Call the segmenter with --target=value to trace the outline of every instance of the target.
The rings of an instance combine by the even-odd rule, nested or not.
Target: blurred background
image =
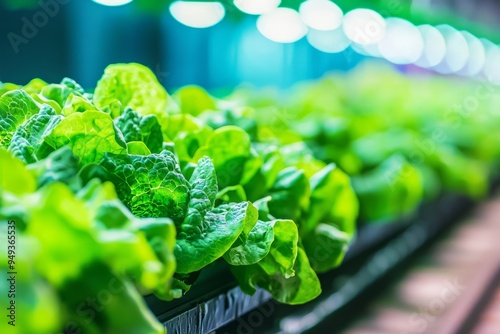
[[[420,29],[421,35],[404,21],[393,21],[388,25],[370,12],[359,12],[341,26],[342,14],[357,8],[370,8],[385,17],[399,17],[418,25],[450,24],[458,30],[464,30],[494,43],[500,42],[494,30],[498,29],[499,2],[491,0],[419,0],[337,1],[329,6],[311,1],[300,9],[301,0],[249,0],[213,2],[126,0],[26,0],[20,1],[2,0],[0,10],[0,48],[1,52],[0,81],[25,83],[35,76],[48,81],[58,81],[64,76],[72,77],[86,87],[93,87],[104,69],[110,63],[136,61],[152,68],[168,90],[186,84],[198,84],[210,89],[232,87],[242,82],[248,82],[258,86],[272,85],[286,88],[298,81],[320,77],[327,71],[347,71],[355,66],[366,57],[375,56],[392,60],[400,65],[402,71],[414,70],[413,62],[421,65],[418,69],[430,67],[418,54],[424,46],[428,57],[440,57],[443,41],[432,31]],[[372,45],[382,39],[385,30],[393,32],[385,44],[402,37],[412,46],[406,51],[385,49],[382,55]],[[451,31],[444,34],[449,51],[448,58],[465,56],[466,50],[459,48],[464,43],[477,44],[474,39],[463,40]],[[490,61],[495,62],[500,58],[495,55]]]
[[[361,204],[357,243],[339,270],[321,277],[325,291],[316,303],[302,308],[276,307],[276,312],[260,330],[267,333],[342,332],[351,334],[372,333],[500,333],[500,251],[498,247],[500,199],[492,196],[499,179],[500,103],[500,1],[490,0],[240,0],[204,1],[106,0],[0,0],[0,81],[25,85],[36,76],[48,82],[60,82],[63,77],[70,77],[91,91],[108,64],[135,62],[148,66],[171,94],[184,85],[199,85],[215,96],[229,96],[227,103],[254,107],[251,111],[234,108],[222,116],[206,113],[209,126],[237,125],[254,129],[259,141],[286,146],[301,165],[317,160],[336,164],[350,175]],[[182,109],[197,97],[205,97],[203,90],[174,95]],[[190,111],[195,117],[211,109],[226,110],[208,96],[209,107]],[[440,297],[450,289],[449,281],[462,299],[450,303]],[[219,333],[238,332],[241,321],[237,321]],[[285,102],[274,92],[291,92]],[[273,138],[266,138],[264,129],[273,132]],[[232,91],[241,85],[255,88]]]

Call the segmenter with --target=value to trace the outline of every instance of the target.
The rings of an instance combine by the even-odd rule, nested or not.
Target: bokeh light
[[[309,0],[302,3],[300,6],[299,12],[303,21],[310,27],[316,30],[333,30],[339,27],[342,23],[343,11],[335,4],[328,0]]]
[[[240,10],[245,13],[255,15],[260,15],[271,11],[277,8],[280,4],[282,0],[234,0],[234,5]]]
[[[416,62],[422,55],[424,46],[424,42],[420,31],[413,24],[406,20],[398,18],[388,18],[386,21],[386,29],[384,37],[379,43],[378,48],[382,57],[395,64],[408,64]]]
[[[324,52],[329,53],[336,53],[344,51],[351,43],[351,42],[344,33],[342,29],[340,28],[337,29],[325,31],[313,29],[309,29],[307,35],[307,39],[312,46],[317,49]]]
[[[446,54],[442,61],[437,65],[432,68],[439,73],[446,74],[456,73],[464,68],[469,58],[469,47],[464,35],[449,25],[440,25],[436,27],[444,37],[446,45]]]
[[[386,25],[385,21],[380,14],[372,10],[366,9],[354,9],[345,14],[343,21],[343,27],[345,35],[353,42],[362,45],[366,45],[378,43],[384,37]]]
[[[289,8],[278,8],[273,11],[260,16],[257,21],[257,27],[261,34],[270,40],[281,43],[292,43],[300,39],[306,35],[307,31],[307,27],[301,18],[298,12]]]
[[[423,39],[424,45],[423,51],[421,57],[414,63],[421,67],[427,68],[435,66],[439,64],[444,58],[446,54],[446,43],[444,38],[440,31],[434,27],[430,25],[422,25],[417,27],[421,34]]]
[[[184,25],[195,28],[206,28],[214,25],[221,21],[225,14],[225,8],[220,2],[201,2],[179,1],[174,1],[169,8],[170,12],[175,19]]]

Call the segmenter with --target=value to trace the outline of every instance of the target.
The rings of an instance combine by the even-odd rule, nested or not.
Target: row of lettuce
[[[441,191],[452,190],[476,197],[484,195],[499,150],[495,146],[500,118],[494,111],[496,93],[493,87],[435,79],[411,79],[379,66],[362,68],[347,76],[329,76],[319,81],[302,84],[285,96],[273,91],[242,88],[221,100],[213,97],[197,86],[186,86],[169,96],[150,70],[140,64],[110,64],[91,94],[67,77],[59,84],[48,84],[37,78],[26,85],[0,84],[0,213],[3,238],[7,238],[8,224],[15,224],[17,248],[14,262],[1,261],[1,272],[17,271],[16,307],[19,315],[15,328],[2,321],[0,330],[16,333],[102,332],[160,333],[164,331],[144,303],[141,295],[152,294],[167,301],[184,296],[203,269],[215,261],[226,261],[243,291],[250,294],[258,287],[268,290],[278,302],[301,305],[322,293],[317,274],[339,266],[355,233],[357,219],[367,223],[390,221],[413,212],[422,201],[434,199]],[[8,304],[8,287],[2,284],[1,305]],[[477,102],[471,112],[470,101]]]

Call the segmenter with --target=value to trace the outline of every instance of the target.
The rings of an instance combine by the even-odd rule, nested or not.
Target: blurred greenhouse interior
[[[0,303],[5,315],[0,325],[0,333],[30,334],[63,333],[210,333],[479,334],[500,334],[500,44],[500,0],[429,0],[0,0],[0,141]]]

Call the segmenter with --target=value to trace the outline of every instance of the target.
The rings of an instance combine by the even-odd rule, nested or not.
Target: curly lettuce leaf
[[[42,90],[44,87],[48,85],[48,83],[43,80],[38,78],[33,78],[29,83],[21,88],[29,94],[39,94]]]
[[[186,214],[188,207],[190,185],[181,172],[173,154],[167,150],[160,153],[146,156],[132,155],[121,155],[106,153],[100,163],[104,173],[96,172],[97,176],[112,182],[115,186],[119,197],[135,216],[142,217],[165,217],[173,219],[177,223],[181,222]]]
[[[168,108],[177,108],[174,102],[159,82],[153,72],[145,66],[135,63],[128,64],[117,64],[109,65],[105,70],[103,75],[97,84],[93,98],[94,104],[99,108],[104,108],[118,100],[123,107],[129,107],[142,115],[156,114],[159,115],[166,115]]]
[[[169,295],[170,280],[175,270],[175,259],[173,255],[176,231],[173,222],[167,218],[137,218],[118,200],[113,184],[109,182],[101,183],[97,179],[93,179],[76,194],[84,203],[90,215],[96,224],[94,228],[98,231],[97,235],[103,254],[103,259],[114,272],[126,273],[130,277],[145,290],[155,292],[158,296]]]
[[[13,135],[8,149],[13,152],[15,156],[28,164],[36,162],[41,158],[44,158],[54,149],[47,145],[44,140],[62,120],[62,116],[56,114],[54,109],[47,105],[43,105],[39,113],[35,114],[26,122],[23,125],[19,126]]]
[[[16,253],[15,265],[17,270],[16,281],[16,311],[23,316],[15,321],[15,327],[9,324],[10,319],[6,317],[6,321],[0,322],[0,332],[5,333],[20,334],[27,333],[34,334],[57,333],[64,319],[58,291],[45,280],[35,269],[34,257],[36,259],[37,244],[36,239],[29,237],[22,233],[17,233],[16,238],[17,248],[23,250]],[[0,218],[2,230],[0,236],[3,240],[7,240],[7,229],[3,230],[7,221],[13,217],[11,216],[4,217],[0,210]],[[10,276],[7,273],[12,271],[8,267],[8,261],[0,261],[0,275],[6,278]],[[6,292],[0,295],[0,303],[7,307],[10,302],[8,298],[7,286],[3,285],[1,290]]]
[[[78,157],[83,165],[100,161],[103,157],[105,153],[122,154],[126,154],[126,144],[120,131],[115,127],[110,115],[100,111],[87,111],[83,113],[74,113],[65,118],[60,122],[45,139],[45,143],[56,149],[68,145],[72,148],[72,152]]]
[[[33,171],[37,178],[37,184],[39,188],[51,183],[60,182],[65,184],[75,191],[81,188],[81,182],[78,174],[80,170],[79,165],[79,161],[77,157],[75,157],[68,146],[64,146],[48,155],[46,158],[39,161],[28,166],[29,170]]]
[[[0,97],[0,146],[7,148],[10,144],[12,137],[18,126],[27,121],[30,117],[39,112],[40,107],[24,90],[13,90],[7,92]]]
[[[161,127],[155,115],[142,116],[135,112],[130,108],[126,108],[121,116],[120,116],[114,120],[116,126],[120,129],[123,134],[124,138],[127,143],[136,141],[144,143],[152,153],[158,153],[162,150],[163,140],[163,136]]]
[[[151,152],[144,142],[140,141],[134,141],[127,143],[127,153],[131,155],[138,155],[147,156],[151,154]]]
[[[0,98],[4,93],[22,88],[22,86],[17,85],[17,84],[5,82],[1,82],[0,80]]]
[[[76,112],[84,112],[90,110],[98,110],[92,103],[89,99],[84,96],[77,95],[73,93],[69,94],[61,111],[61,115],[68,116]]]
[[[65,186],[59,183],[55,183],[43,188],[38,194],[39,198],[36,206],[31,209],[31,218],[27,227],[27,234],[37,238],[41,247],[37,261],[37,270],[55,286],[61,286],[65,281],[76,278],[82,274],[82,268],[99,258],[100,254],[98,242],[92,228],[92,220],[83,203],[77,199],[73,193]],[[59,236],[58,242],[53,242],[54,234]]]

